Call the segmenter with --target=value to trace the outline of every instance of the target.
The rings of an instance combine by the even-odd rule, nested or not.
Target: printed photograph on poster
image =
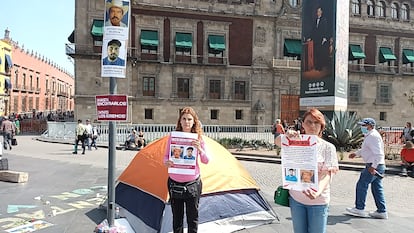
[[[119,39],[114,39],[108,40],[105,38],[103,42],[102,53],[102,77],[114,77],[125,78],[126,66],[126,60],[127,50],[126,52],[127,45],[127,41],[117,40]]]
[[[289,138],[284,135],[281,136],[281,146],[282,170],[283,184],[284,188],[296,190],[300,191],[310,189],[317,191],[318,189],[318,177],[317,152],[316,150],[317,136],[313,135],[304,135],[299,136],[298,138]]]
[[[187,133],[179,131],[172,131],[171,134],[171,142],[169,146],[168,146],[170,154],[170,160],[173,161],[173,165],[167,169],[169,173],[182,174],[192,175],[195,174],[197,149],[192,145],[192,141],[198,138],[198,135],[194,133]]]
[[[104,37],[117,38],[117,39],[126,40],[128,39],[128,33],[130,13],[130,0],[106,0],[105,22],[104,29]]]
[[[332,76],[334,52],[335,52],[335,41],[333,27],[335,25],[334,8],[333,1],[329,0],[303,0],[303,17],[302,30],[303,34],[302,71],[302,78],[313,80],[326,78]]]
[[[102,65],[123,66],[121,67],[125,66],[125,41],[124,44],[119,40],[115,39],[112,39],[106,43],[106,54],[105,51],[102,52],[103,56]],[[106,42],[105,40],[104,43]]]

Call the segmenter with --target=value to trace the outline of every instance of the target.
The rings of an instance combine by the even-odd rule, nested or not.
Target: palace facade
[[[299,116],[299,109],[301,54],[301,0],[156,0],[131,0],[130,29],[126,78],[117,78],[117,93],[129,95],[129,121],[133,123],[154,124],[175,123],[180,109],[185,106],[195,107],[203,124],[238,125],[270,125],[277,117],[291,122]],[[361,117],[374,117],[381,126],[400,126],[414,119],[412,101],[414,97],[414,54],[413,11],[414,1],[400,0],[391,1],[379,0],[350,0],[349,17],[348,104],[348,110],[356,113]],[[110,79],[101,77],[101,56],[105,2],[96,0],[76,0],[74,33],[71,37],[73,50],[67,53],[75,59],[75,113],[78,118],[96,119],[95,95],[109,94]]]

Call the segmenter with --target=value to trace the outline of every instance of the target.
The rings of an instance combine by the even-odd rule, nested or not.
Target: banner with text
[[[96,104],[97,114],[98,120],[103,121],[127,121],[128,103],[127,96],[125,95],[97,95],[96,98]]]

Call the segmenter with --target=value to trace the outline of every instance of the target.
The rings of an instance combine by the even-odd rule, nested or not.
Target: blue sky
[[[24,45],[25,50],[33,51],[50,59],[73,74],[73,64],[70,62],[65,53],[65,43],[69,43],[67,39],[74,28],[74,11],[75,5],[74,0],[42,0],[38,1],[28,0],[23,0],[15,1],[8,1],[2,5],[3,10],[0,15],[0,38],[4,38],[4,32],[7,27],[10,32],[10,36],[13,40],[18,42],[20,46]]]

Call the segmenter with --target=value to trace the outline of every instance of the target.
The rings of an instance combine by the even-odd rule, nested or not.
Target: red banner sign
[[[99,95],[97,96],[96,97],[96,104],[98,120],[103,121],[126,121],[127,119],[128,107],[128,103],[127,96],[125,95]]]

